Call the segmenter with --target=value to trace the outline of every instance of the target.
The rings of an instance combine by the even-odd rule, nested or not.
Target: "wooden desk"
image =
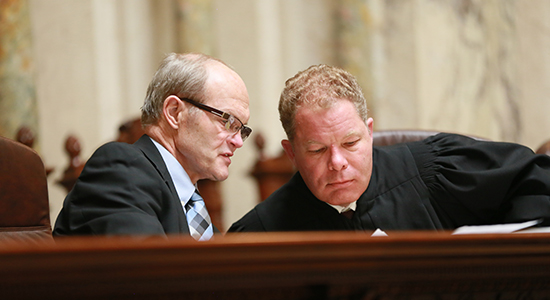
[[[220,237],[208,242],[196,242],[188,238],[172,238],[167,240],[158,238],[73,238],[38,244],[0,244],[0,299],[283,299],[548,299],[550,295],[550,234],[525,234],[451,236],[447,233],[422,232],[390,233],[390,237],[371,237],[365,234],[336,232],[331,233],[253,234],[238,234]]]

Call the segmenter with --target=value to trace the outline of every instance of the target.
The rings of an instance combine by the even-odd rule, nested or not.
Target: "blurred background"
[[[24,125],[34,132],[34,147],[52,172],[48,176],[52,223],[60,210],[66,191],[58,182],[71,159],[65,148],[67,137],[74,137],[80,142],[80,157],[84,162],[100,144],[117,139],[119,125],[138,117],[148,83],[164,55],[170,52],[203,52],[224,60],[238,72],[246,83],[250,97],[250,125],[254,130],[253,135],[234,156],[229,179],[220,184],[223,201],[223,220],[226,228],[259,202],[258,186],[250,173],[259,155],[253,137],[261,132],[265,140],[265,156],[279,155],[284,134],[278,119],[277,106],[279,95],[286,79],[313,64],[325,63],[340,66],[357,76],[367,98],[375,129],[425,129],[463,133],[500,141],[518,142],[534,149],[550,138],[550,100],[550,0],[178,0],[0,0],[0,135],[15,139],[19,129]]]

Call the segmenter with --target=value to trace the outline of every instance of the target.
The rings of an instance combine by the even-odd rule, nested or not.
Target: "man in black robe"
[[[376,230],[439,230],[452,229],[465,225],[480,225],[521,222],[540,219],[550,221],[550,156],[536,155],[529,149],[519,144],[482,141],[459,135],[442,133],[421,141],[385,147],[372,147],[373,119],[367,116],[366,101],[354,77],[344,70],[320,64],[301,72],[287,81],[279,102],[280,118],[288,138],[282,141],[283,148],[298,171],[290,181],[232,225],[228,232],[251,231]]]

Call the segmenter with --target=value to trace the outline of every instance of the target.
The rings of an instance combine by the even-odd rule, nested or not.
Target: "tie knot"
[[[191,207],[193,207],[195,202],[203,202],[204,200],[196,190],[192,195],[190,199],[187,202],[185,206],[187,211]]]
[[[352,219],[354,213],[355,212],[351,209],[348,210],[341,213],[341,215],[342,215],[349,219]]]
[[[190,199],[190,200],[195,201],[203,201],[203,199],[200,195],[196,189],[195,191],[192,195]]]

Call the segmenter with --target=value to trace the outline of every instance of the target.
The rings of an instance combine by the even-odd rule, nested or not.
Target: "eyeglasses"
[[[230,133],[234,134],[240,131],[242,140],[243,142],[248,138],[252,131],[252,129],[244,124],[236,117],[230,114],[209,106],[203,104],[187,98],[181,98],[177,97],[181,100],[189,103],[201,109],[211,113],[224,119],[225,119],[225,127]]]

